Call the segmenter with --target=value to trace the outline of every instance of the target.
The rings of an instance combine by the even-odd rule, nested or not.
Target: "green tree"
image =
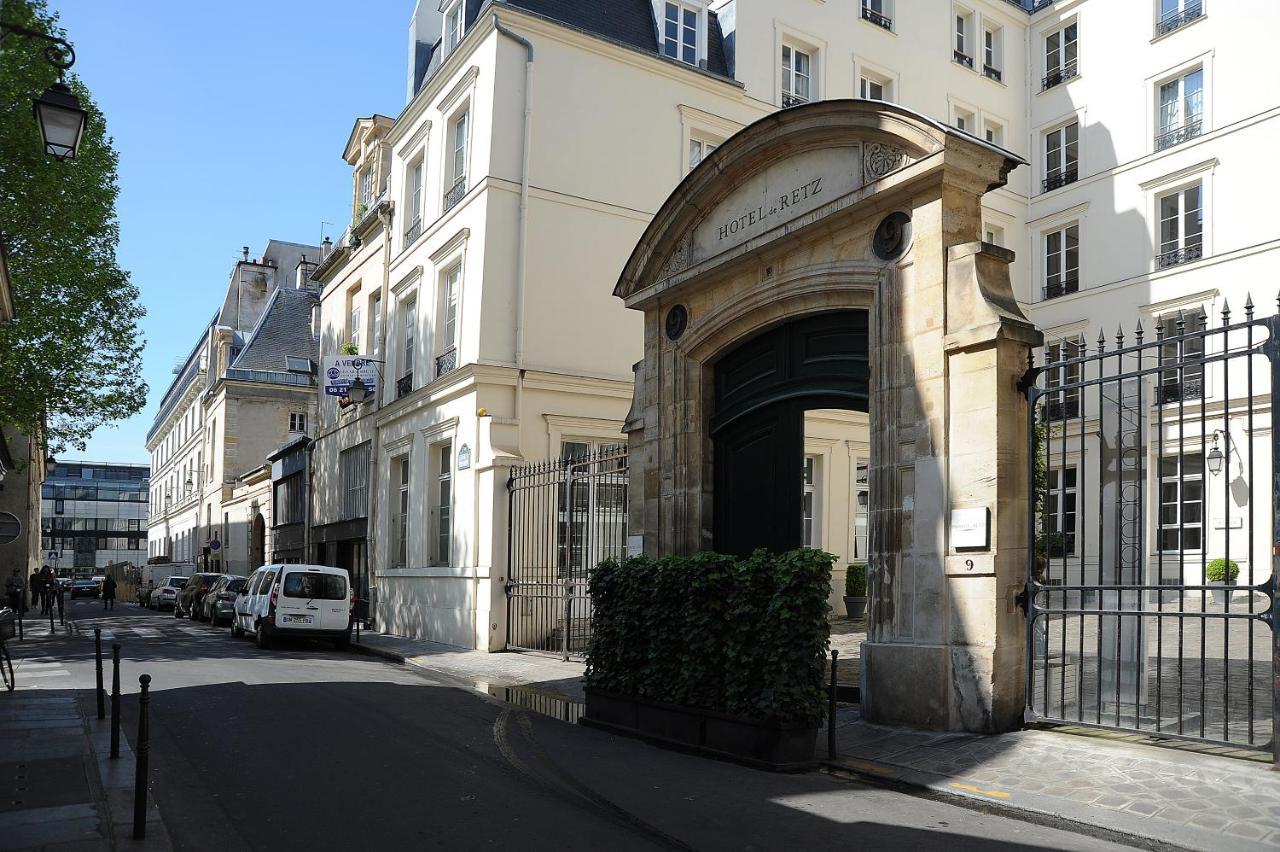
[[[83,82],[70,72],[65,80],[89,114],[77,161],[58,162],[44,152],[31,101],[59,78],[45,57],[47,42],[6,34],[0,54],[0,220],[17,317],[0,327],[0,421],[33,436],[46,430],[52,452],[69,447],[82,450],[95,428],[137,413],[146,401],[147,386],[141,377],[142,337],[137,324],[143,315],[138,290],[116,260],[119,229],[116,213],[118,159],[101,113]],[[65,37],[42,0],[6,0],[3,21]]]

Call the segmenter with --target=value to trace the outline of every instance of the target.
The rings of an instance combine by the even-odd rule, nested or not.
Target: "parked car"
[[[236,599],[232,632],[234,636],[254,635],[259,648],[268,648],[275,639],[289,637],[330,639],[340,651],[348,646],[351,632],[352,590],[346,569],[314,565],[290,564],[264,566],[256,571]]]
[[[73,578],[69,592],[72,599],[79,597],[98,597],[100,590],[100,582],[93,577],[88,575],[78,575]]]
[[[201,605],[205,596],[223,575],[215,573],[197,573],[184,584],[175,601],[174,608],[174,618],[180,618],[187,616],[199,621],[201,613]]]
[[[223,620],[231,621],[234,617],[234,606],[237,594],[245,585],[249,578],[237,575],[223,575],[208,593],[203,598],[201,609],[203,618],[215,626],[219,625]]]
[[[168,608],[173,608],[178,594],[189,578],[184,576],[169,576],[163,582],[161,586],[150,595],[149,602],[152,609],[158,611]]]

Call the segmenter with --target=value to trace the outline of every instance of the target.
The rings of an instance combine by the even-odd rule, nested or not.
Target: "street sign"
[[[379,376],[379,361],[358,356],[327,356],[323,362],[324,394],[342,397],[348,396],[351,384],[357,377],[363,382],[370,396],[376,393]]]
[[[220,540],[216,538],[210,540],[209,545],[211,551],[216,552],[220,550],[221,544]]]

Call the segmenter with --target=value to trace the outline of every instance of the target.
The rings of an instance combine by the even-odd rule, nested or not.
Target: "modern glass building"
[[[150,469],[148,465],[86,462],[65,462],[57,465],[56,472],[43,483],[41,506],[43,562],[59,569],[91,569],[126,562],[136,565],[145,563]]]

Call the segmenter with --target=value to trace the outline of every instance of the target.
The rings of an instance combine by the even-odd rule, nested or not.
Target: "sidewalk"
[[[837,759],[826,764],[833,770],[977,801],[1006,815],[1063,820],[1134,838],[1209,852],[1239,849],[1280,848],[1280,772],[1272,771],[1270,761],[1238,759],[1174,748],[1123,741],[1093,732],[1032,729],[994,736],[919,731],[878,726],[862,721],[856,707],[843,707],[837,714]],[[818,746],[825,756],[825,727]]]
[[[146,840],[132,840],[134,760],[125,732],[121,731],[119,759],[110,759],[110,715],[104,720],[96,719],[96,699],[92,691],[84,693],[67,687],[68,674],[52,641],[67,639],[62,627],[50,638],[46,620],[43,631],[27,629],[25,641],[10,643],[18,686],[13,693],[0,693],[0,780],[0,850],[103,850],[134,850],[148,852],[172,849],[155,805],[148,808]]]

